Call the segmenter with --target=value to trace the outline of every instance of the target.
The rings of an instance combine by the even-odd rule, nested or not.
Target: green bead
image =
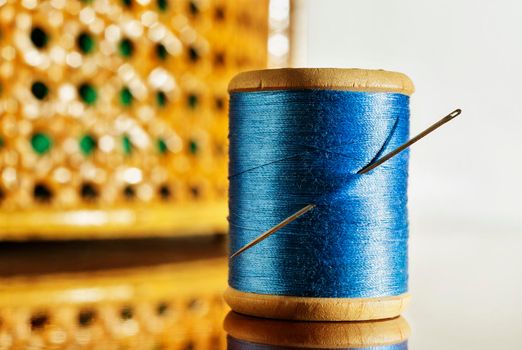
[[[92,105],[96,102],[97,98],[97,93],[95,88],[91,85],[87,83],[83,83],[85,84],[80,85],[78,89],[78,92],[81,99],[87,104]]]
[[[164,154],[168,151],[168,147],[164,139],[160,138],[157,141],[157,146],[159,153]]]
[[[162,11],[166,11],[168,8],[169,7],[168,0],[157,0],[157,5],[159,10]]]
[[[122,0],[123,7],[124,6],[130,8],[132,5],[132,0]]]
[[[156,101],[159,107],[163,107],[165,106],[167,102],[167,98],[166,94],[162,91],[158,91],[156,94]]]
[[[89,33],[83,32],[77,38],[77,45],[80,50],[84,53],[86,54],[90,53],[95,50],[94,49],[95,47],[95,43],[94,39]]]
[[[41,100],[45,99],[48,95],[49,91],[48,87],[43,83],[39,81],[33,83],[31,87],[31,91],[34,97],[40,100]]]
[[[30,36],[32,42],[34,46],[41,49],[46,47],[48,43],[49,39],[48,35],[47,34],[42,28],[38,27],[33,27],[31,31]]]
[[[48,152],[52,147],[52,142],[51,137],[44,133],[35,133],[31,138],[31,145],[33,149],[37,154],[42,155]]]
[[[162,60],[166,60],[168,56],[168,52],[163,44],[157,44],[156,47],[156,54],[158,58]]]
[[[130,90],[126,87],[124,87],[120,92],[120,103],[124,106],[129,106],[132,104],[133,100],[133,96]]]
[[[81,137],[79,142],[80,148],[82,153],[86,156],[90,155],[95,149],[97,145],[96,141],[91,135],[87,134]]]
[[[194,94],[189,94],[187,102],[188,102],[188,106],[192,109],[194,109],[198,106],[199,100],[198,96]]]
[[[132,143],[129,136],[128,135],[124,135],[122,139],[122,145],[124,154],[129,155],[132,153],[133,148]]]
[[[198,143],[194,140],[191,139],[189,142],[189,152],[194,155],[198,153],[199,149]]]
[[[1,149],[5,146],[5,142],[3,138],[4,137],[0,137],[0,149]]]
[[[120,55],[126,58],[128,58],[132,56],[134,51],[134,46],[133,42],[129,39],[127,38],[123,38],[119,43],[118,48]]]

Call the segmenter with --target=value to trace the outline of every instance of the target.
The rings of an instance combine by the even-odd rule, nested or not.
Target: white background
[[[303,2],[306,24],[299,28],[297,45],[300,65],[316,67],[351,67],[394,70],[406,73],[415,83],[416,91],[411,100],[413,135],[457,107],[464,111],[461,116],[412,148],[410,178],[411,260],[410,266],[413,301],[408,315],[413,331],[410,349],[503,349],[518,348],[522,345],[520,315],[522,311],[522,32],[522,2],[513,0],[482,1],[464,0],[396,0],[366,1],[344,0],[310,0]]]

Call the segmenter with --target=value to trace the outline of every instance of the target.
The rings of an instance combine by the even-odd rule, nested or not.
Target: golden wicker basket
[[[226,232],[227,119],[227,81],[240,70],[267,66],[268,0],[0,0],[0,240],[100,238],[158,236],[193,233]]]

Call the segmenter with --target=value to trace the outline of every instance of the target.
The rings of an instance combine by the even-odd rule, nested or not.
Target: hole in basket
[[[164,200],[168,200],[170,199],[172,195],[170,187],[166,184],[164,184],[160,186],[158,190],[159,196]]]
[[[87,327],[93,324],[94,321],[96,317],[96,314],[94,310],[82,310],[78,315],[78,325],[82,327]]]
[[[156,310],[157,315],[161,316],[165,316],[169,311],[169,306],[166,302],[162,302],[158,304]]]
[[[201,194],[201,190],[199,186],[195,185],[190,187],[190,193],[193,199],[197,199],[200,198]]]
[[[123,194],[126,200],[133,200],[136,196],[136,192],[133,186],[129,185],[127,185],[123,190]]]
[[[217,67],[222,67],[224,66],[226,61],[225,60],[225,54],[222,52],[218,52],[214,54],[214,65]]]
[[[194,17],[199,15],[200,11],[200,9],[198,3],[195,1],[190,1],[188,7],[188,8],[190,15],[194,16]]]
[[[33,315],[30,320],[30,322],[31,330],[35,331],[36,330],[40,330],[44,328],[49,322],[49,316],[45,313],[40,313]]]
[[[217,22],[221,22],[225,20],[225,11],[224,7],[220,6],[217,6],[215,9],[214,13],[214,17]]]
[[[49,89],[48,87],[44,82],[40,81],[35,81],[31,86],[31,92],[34,97],[39,100],[43,100],[47,97],[49,93]]]
[[[225,99],[222,97],[216,97],[215,100],[215,108],[219,111],[223,111],[225,108]]]
[[[205,311],[206,307],[206,303],[203,300],[195,298],[190,301],[187,306],[189,311],[197,313],[201,313]]]
[[[81,184],[80,194],[83,199],[87,202],[92,202],[94,201],[98,198],[99,194],[98,190],[95,185],[89,182],[88,182]]]
[[[47,203],[51,202],[53,196],[53,192],[52,191],[48,186],[43,183],[37,183],[33,189],[33,196],[36,202],[41,203]]]
[[[120,312],[120,318],[123,320],[128,320],[133,318],[134,314],[133,309],[129,306],[125,306],[127,307],[123,307]]]
[[[195,62],[199,61],[200,57],[200,53],[199,53],[198,49],[192,46],[190,46],[188,50],[188,55],[191,62]]]
[[[50,38],[44,29],[38,26],[31,28],[30,38],[33,45],[39,49],[42,49],[46,47]]]

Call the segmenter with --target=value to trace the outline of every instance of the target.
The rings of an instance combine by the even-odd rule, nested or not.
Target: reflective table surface
[[[0,253],[0,349],[22,348],[41,349],[119,349],[122,345],[127,349],[270,349],[261,345],[315,348],[353,348],[398,349],[519,349],[521,343],[519,335],[522,328],[519,317],[522,312],[522,285],[519,271],[522,264],[522,236],[515,232],[487,227],[472,230],[454,223],[436,223],[437,230],[431,229],[429,221],[421,225],[413,222],[410,243],[410,282],[411,302],[402,318],[375,322],[343,323],[294,323],[236,317],[236,322],[222,322],[228,311],[220,296],[226,285],[225,237],[182,240],[162,240],[86,243],[1,244]]]

